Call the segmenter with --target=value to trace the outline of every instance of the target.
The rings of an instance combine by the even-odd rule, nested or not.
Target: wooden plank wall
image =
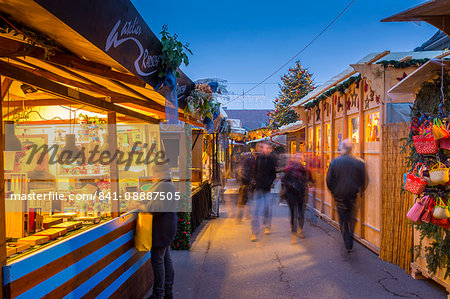
[[[410,251],[413,245],[413,231],[407,220],[406,215],[413,203],[413,195],[408,192],[402,192],[403,178],[403,174],[407,172],[406,159],[408,153],[404,152],[400,153],[403,143],[400,139],[408,136],[409,132],[409,124],[405,122],[403,123],[393,123],[382,126],[382,142],[383,146],[382,175],[383,188],[382,197],[382,228],[380,254],[381,259],[395,264],[405,269],[407,273],[410,273],[410,264],[413,258],[412,254]]]
[[[57,244],[3,267],[3,281],[4,297],[9,298],[62,298],[66,296],[76,298],[142,298],[150,290],[153,280],[153,275],[150,260],[150,252],[138,252],[134,246],[134,237],[137,213],[129,213]]]

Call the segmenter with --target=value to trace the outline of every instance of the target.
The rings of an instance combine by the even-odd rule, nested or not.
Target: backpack
[[[293,173],[291,172],[293,171],[288,171],[285,175],[283,179],[283,180],[286,190],[292,192],[300,194],[304,192],[305,188],[304,175],[303,173],[300,174],[301,178]]]

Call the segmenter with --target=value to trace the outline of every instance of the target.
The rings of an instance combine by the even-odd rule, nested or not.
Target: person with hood
[[[339,147],[342,154],[337,158],[331,161],[326,178],[327,187],[331,192],[334,198],[338,212],[340,228],[344,241],[344,243],[348,253],[352,252],[353,244],[353,234],[354,224],[352,220],[352,214],[358,192],[363,192],[368,184],[365,165],[364,161],[352,155],[352,144],[350,140],[343,140]]]
[[[258,153],[256,158],[253,176],[255,183],[255,188],[253,197],[252,214],[252,234],[251,241],[256,242],[258,238],[260,230],[260,217],[264,216],[263,224],[265,225],[265,229],[264,233],[267,235],[271,233],[272,207],[271,187],[276,177],[276,161],[272,154],[272,144],[265,142],[259,142],[257,145],[257,149]]]
[[[289,207],[290,213],[291,232],[292,236],[291,239],[294,244],[298,242],[298,237],[305,238],[303,231],[303,227],[305,218],[306,196],[307,188],[307,184],[312,182],[312,178],[311,174],[303,164],[303,160],[301,154],[297,153],[293,157],[286,168],[286,172],[282,180],[282,195],[287,201]]]
[[[176,235],[178,221],[176,212],[177,208],[176,201],[170,200],[157,200],[149,200],[146,208],[146,212],[151,212],[153,216],[152,237],[151,260],[154,276],[153,292],[150,299],[169,298],[173,298],[174,269],[170,253],[170,247]],[[154,180],[156,180],[150,191],[164,193],[165,197],[169,198],[168,193],[172,193],[171,199],[175,197],[176,188],[170,178],[170,171],[167,163],[159,165],[155,164],[152,168]]]

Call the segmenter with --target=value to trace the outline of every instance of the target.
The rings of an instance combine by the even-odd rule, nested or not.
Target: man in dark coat
[[[152,239],[151,260],[154,276],[153,292],[150,298],[154,299],[159,298],[173,298],[174,271],[172,261],[170,254],[170,246],[176,234],[177,226],[176,202],[167,200],[163,201],[151,200],[147,206],[147,211],[153,213]],[[170,179],[169,169],[166,163],[162,165],[155,165],[152,169],[154,177],[158,180],[150,192],[159,192],[164,193],[166,198],[169,198],[168,193],[172,193],[171,198],[175,198],[176,189]]]
[[[355,202],[358,192],[364,191],[368,181],[364,161],[351,155],[352,145],[348,139],[341,142],[340,148],[342,155],[334,160],[330,163],[326,179],[327,185],[333,196],[338,210],[339,219],[341,232],[343,236],[344,241],[348,254],[353,249],[353,231],[354,225],[352,219],[352,214]]]
[[[272,198],[270,193],[272,185],[276,177],[276,161],[272,154],[272,145],[265,142],[261,142],[257,144],[258,154],[255,163],[255,167],[253,176],[255,183],[255,189],[253,197],[252,214],[252,234],[251,241],[257,241],[260,228],[260,216],[264,217],[263,223],[265,226],[265,234],[271,234],[272,206]]]

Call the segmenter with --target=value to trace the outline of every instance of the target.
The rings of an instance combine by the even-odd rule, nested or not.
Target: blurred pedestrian
[[[354,222],[352,219],[352,214],[358,192],[363,191],[367,185],[368,181],[366,174],[366,170],[364,161],[352,155],[352,144],[350,140],[344,140],[339,147],[341,152],[341,156],[331,161],[326,178],[326,183],[334,198],[338,211],[340,228],[344,241],[347,253],[351,253],[353,246],[353,238]]]
[[[291,239],[292,243],[297,243],[298,237],[305,238],[303,230],[305,215],[307,184],[312,182],[312,177],[310,172],[303,164],[303,159],[301,154],[295,154],[286,168],[286,172],[282,180],[283,189],[282,192],[283,196],[287,201],[290,211],[291,233]]]
[[[265,234],[271,234],[272,206],[272,197],[270,192],[273,183],[276,177],[276,161],[272,154],[272,145],[267,142],[259,142],[257,145],[258,154],[255,163],[255,167],[253,175],[255,182],[255,189],[252,202],[252,234],[251,241],[257,241],[260,231],[260,217],[263,216],[263,223],[265,227]]]
[[[238,173],[238,178],[240,181],[241,186],[240,186],[236,217],[236,222],[239,223],[243,222],[242,218],[244,214],[248,214],[248,199],[252,196],[255,186],[255,182],[253,174],[255,170],[256,164],[256,154],[255,149],[252,149],[250,153],[245,154],[240,162],[240,165]]]
[[[176,234],[177,228],[177,213],[176,206],[170,201],[163,201],[159,200],[161,203],[157,204],[158,200],[152,200],[147,205],[146,209],[153,214],[151,261],[154,276],[153,291],[151,299],[164,298],[173,298],[174,269],[170,253],[170,246]],[[152,168],[154,180],[158,181],[151,188],[151,192],[165,193],[166,198],[168,193],[172,193],[172,198],[175,198],[176,188],[171,181],[168,164],[157,165],[155,164]]]

